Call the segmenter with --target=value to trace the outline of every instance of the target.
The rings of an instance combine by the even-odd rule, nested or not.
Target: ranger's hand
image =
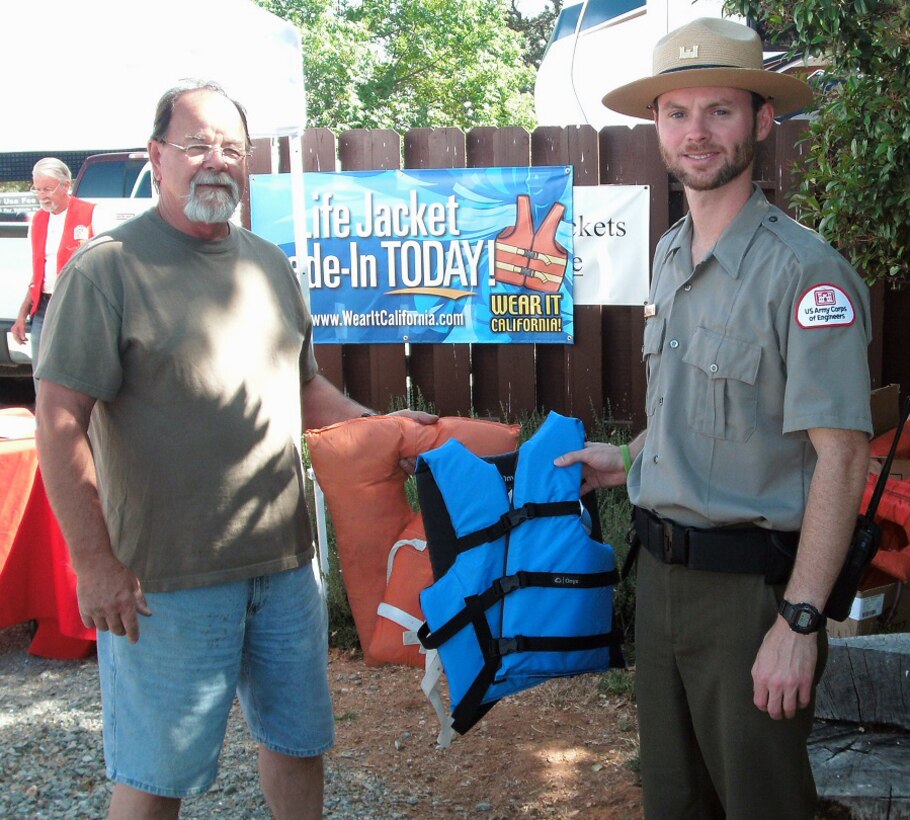
[[[810,703],[814,676],[817,660],[817,634],[804,635],[794,632],[782,617],[778,616],[763,641],[752,669],[754,696],[754,705],[774,719],[793,718],[799,709],[807,707]]]
[[[620,486],[626,482],[625,465],[620,448],[614,445],[596,442],[586,442],[584,449],[567,453],[553,460],[556,466],[563,467],[578,463],[583,465],[583,480],[581,488],[582,494],[594,489]]]
[[[131,643],[136,643],[139,639],[138,613],[149,617],[152,613],[141,590],[138,578],[111,554],[82,562],[77,573],[77,594],[81,618],[86,627],[110,632],[119,636],[126,635]]]

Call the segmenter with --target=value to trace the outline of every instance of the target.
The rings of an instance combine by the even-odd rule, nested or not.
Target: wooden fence
[[[645,381],[641,350],[644,321],[641,307],[575,306],[574,345],[473,344],[390,345],[318,345],[316,351],[322,374],[362,403],[383,411],[406,395],[408,383],[444,415],[475,413],[486,416],[515,418],[525,411],[552,410],[581,418],[589,426],[594,418],[606,415],[637,430],[644,424]],[[351,130],[337,136],[325,129],[308,129],[303,137],[304,171],[397,169],[416,168],[503,167],[533,165],[574,165],[575,185],[624,184],[650,186],[650,259],[660,235],[686,211],[682,187],[668,177],[660,158],[654,126],[647,124],[633,128],[609,127],[597,132],[591,127],[541,127],[530,133],[521,128],[476,128],[467,133],[455,128],[410,130],[403,137],[391,130]],[[771,201],[784,209],[793,182],[792,169],[802,152],[797,143],[806,123],[789,120],[776,126],[773,135],[760,145],[756,158],[756,180]],[[275,157],[266,139],[252,155],[250,173],[288,172],[288,144],[283,141]],[[870,356],[874,385],[882,384],[883,360],[882,332],[878,332]],[[900,353],[887,359],[891,364],[888,380],[903,381],[907,347],[900,347]],[[873,289],[875,326],[881,328],[885,311],[881,288]],[[895,316],[897,345],[906,340],[908,323]]]

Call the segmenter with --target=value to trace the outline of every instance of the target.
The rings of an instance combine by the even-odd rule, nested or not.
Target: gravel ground
[[[31,820],[50,818],[105,818],[112,785],[105,778],[101,733],[101,714],[97,664],[95,658],[79,661],[54,661],[28,655],[29,634],[26,625],[0,630],[0,818],[27,818]],[[181,817],[185,820],[204,820],[215,817],[253,820],[272,817],[259,791],[255,744],[251,741],[236,703],[228,725],[218,780],[206,795],[184,801]],[[413,798],[393,793],[379,778],[364,772],[340,755],[326,758],[325,817],[335,820],[357,817],[366,820],[391,820],[405,816]]]

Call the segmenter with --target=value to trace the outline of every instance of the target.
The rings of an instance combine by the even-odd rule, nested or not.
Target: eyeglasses
[[[231,146],[224,146],[196,143],[184,146],[165,140],[161,140],[162,143],[169,145],[178,149],[185,153],[190,159],[202,159],[209,156],[211,152],[216,152],[220,153],[226,163],[235,164],[240,162],[249,156],[249,152],[237,147]]]
[[[51,187],[44,187],[38,188],[34,186],[30,188],[30,192],[34,194],[41,195],[49,195],[53,193],[60,187],[61,183],[59,182]]]

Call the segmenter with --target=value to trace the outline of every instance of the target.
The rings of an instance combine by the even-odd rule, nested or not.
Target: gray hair
[[[33,178],[40,176],[49,177],[57,179],[59,183],[68,185],[72,183],[72,175],[68,166],[59,159],[51,157],[40,159],[34,166],[32,172]]]
[[[240,103],[230,97],[220,85],[214,81],[194,79],[186,79],[165,92],[159,100],[156,109],[153,130],[150,137],[150,141],[160,142],[164,141],[177,103],[182,96],[190,92],[200,90],[210,91],[221,95],[228,99],[236,108],[242,121],[246,143],[245,147],[248,151],[250,147],[250,138],[246,110]]]

